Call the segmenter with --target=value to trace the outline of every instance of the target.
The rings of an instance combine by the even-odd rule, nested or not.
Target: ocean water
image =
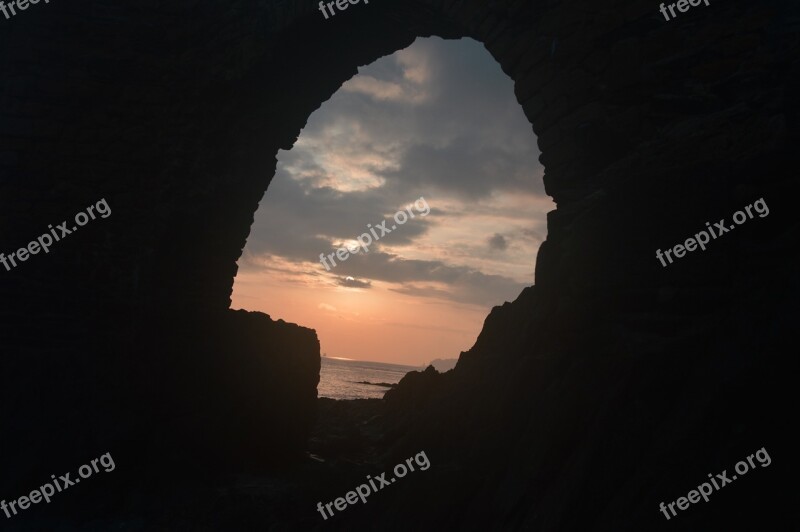
[[[317,396],[338,399],[382,398],[389,387],[365,384],[361,382],[397,384],[407,372],[420,370],[424,368],[394,364],[349,360],[326,357],[321,357],[320,381]]]

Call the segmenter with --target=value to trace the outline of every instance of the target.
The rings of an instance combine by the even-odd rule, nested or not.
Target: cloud
[[[364,94],[377,101],[385,101],[409,103],[420,103],[426,101],[429,97],[429,95],[414,87],[405,86],[401,84],[388,82],[376,79],[368,75],[363,75],[351,79],[342,86],[342,90],[348,92]]]
[[[536,167],[536,156],[533,151],[521,152],[491,145],[479,138],[458,136],[441,147],[427,144],[414,144],[407,147],[400,159],[397,167],[384,170],[380,175],[385,178],[420,187],[430,186],[449,194],[473,200],[482,197],[488,197],[495,191],[521,191],[544,194],[541,178],[537,181],[532,169]]]
[[[247,243],[245,257],[271,256],[296,265],[295,272],[307,272],[314,263],[315,274],[335,286],[370,288],[374,282],[388,283],[397,292],[485,305],[515,297],[526,284],[515,271],[532,281],[531,259],[544,231],[540,206],[546,203],[535,137],[514,95],[513,84],[482,46],[473,40],[448,41],[421,38],[408,48],[363,68],[311,117],[292,150],[279,152],[277,171],[258,210]],[[417,216],[371,245],[367,254],[361,251],[327,273],[319,263],[321,253],[328,255],[341,246],[352,246],[354,239],[386,219],[388,228],[395,224],[392,216],[424,195],[432,207],[429,216]],[[505,251],[500,262],[491,251]],[[258,261],[250,260],[247,267],[257,267]]]
[[[370,279],[399,285],[392,290],[402,293],[426,297],[443,298],[461,302],[491,306],[499,300],[513,300],[527,284],[504,276],[487,274],[468,266],[448,265],[442,261],[430,260],[406,259],[393,254],[382,252],[371,252],[367,254],[354,255],[337,267],[337,273],[355,278]]]
[[[371,288],[371,281],[361,281],[353,278],[353,277],[348,276],[346,277],[339,277],[337,280],[337,285],[350,288],[364,288],[366,289]]]
[[[502,251],[508,249],[508,244],[504,236],[496,232],[493,236],[488,239],[488,243],[490,248],[494,250]]]
[[[394,194],[371,190],[348,193],[339,192],[327,187],[313,187],[309,183],[295,180],[283,169],[279,170],[258,211],[246,248],[254,255],[269,253],[299,261],[318,262],[320,253],[328,254],[335,251],[344,242],[353,240],[363,233],[370,234],[368,224],[373,228],[385,220],[390,233],[382,236],[377,242],[382,246],[410,245],[429,231],[435,212],[423,217],[415,207],[411,209],[417,215],[392,231],[392,225],[397,225],[391,216],[420,197],[400,192]],[[375,243],[370,249],[377,249]]]
[[[399,293],[421,297],[430,297],[486,307],[494,306],[506,301],[513,301],[528,284],[517,282],[502,276],[488,275],[472,270],[456,281],[450,283],[446,288],[438,289],[430,285],[424,285],[406,284],[399,288],[391,289]]]
[[[430,54],[422,51],[416,47],[412,46],[400,51],[387,61],[380,61],[361,70],[358,75],[350,79],[342,86],[341,91],[347,93],[363,95],[376,102],[387,102],[417,105],[431,101],[432,97],[436,90],[435,84],[431,83],[432,76]]]
[[[337,308],[329,304],[325,303],[320,303],[317,307],[318,309],[325,310],[333,312],[337,312]]]

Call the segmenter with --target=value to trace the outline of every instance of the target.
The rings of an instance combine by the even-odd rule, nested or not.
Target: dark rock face
[[[422,372],[416,371],[410,372],[404,376],[394,389],[388,391],[384,396],[388,411],[401,416],[418,416],[418,411],[429,407],[433,395],[438,391],[442,381],[442,376],[433,366],[429,366]]]
[[[298,452],[304,449],[315,417],[320,367],[319,342],[313,330],[287,323],[282,320],[274,321],[262,313],[231,310],[226,317],[216,345],[210,351],[214,367],[211,383],[222,385],[219,393],[212,389],[207,392],[214,405],[220,403],[226,408],[233,408],[233,412],[220,410],[220,421],[233,422],[228,426],[214,426],[223,438],[230,452],[237,456],[243,467],[251,468],[260,456],[262,463],[270,463],[270,454],[278,453],[283,456],[288,452]]]
[[[490,315],[478,341],[451,372],[392,390],[393,423],[384,458],[390,465],[424,449],[433,463],[423,480],[415,479],[328,526],[346,528],[380,522],[407,529],[652,530],[669,526],[657,504],[671,501],[764,446],[774,462],[715,494],[709,503],[678,514],[679,526],[707,530],[791,529],[797,516],[795,409],[798,362],[791,347],[798,308],[796,199],[798,195],[798,6],[789,2],[732,0],[665,23],[653,2],[462,1],[376,2],[326,22],[311,2],[205,2],[103,6],[78,1],[42,5],[0,25],[0,203],[2,252],[13,251],[102,197],[111,205],[112,217],[90,225],[10,272],[0,270],[2,493],[12,494],[109,450],[135,480],[142,466],[165,472],[164,463],[224,470],[279,459],[299,451],[312,421],[319,348],[312,332],[255,315],[229,312],[231,286],[254,213],[275,169],[275,153],[291,146],[308,117],[363,65],[408,45],[418,36],[472,37],[481,41],[515,82],[516,95],[540,142],[547,191],[558,202],[537,260],[536,285]],[[772,211],[663,269],[654,255],[763,196]],[[418,388],[425,392],[410,416],[405,406]]]

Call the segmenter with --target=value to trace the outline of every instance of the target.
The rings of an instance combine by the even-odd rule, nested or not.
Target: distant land
[[[458,359],[435,359],[423,366],[423,369],[431,365],[438,371],[442,373],[448,371],[456,366]]]

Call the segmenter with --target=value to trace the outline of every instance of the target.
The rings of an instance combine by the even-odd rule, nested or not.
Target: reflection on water
[[[363,382],[396,384],[407,372],[422,369],[417,367],[384,363],[337,359],[323,356],[321,360],[320,381],[318,388],[318,396],[339,399],[381,398],[389,388],[385,386],[379,386],[360,383]]]

